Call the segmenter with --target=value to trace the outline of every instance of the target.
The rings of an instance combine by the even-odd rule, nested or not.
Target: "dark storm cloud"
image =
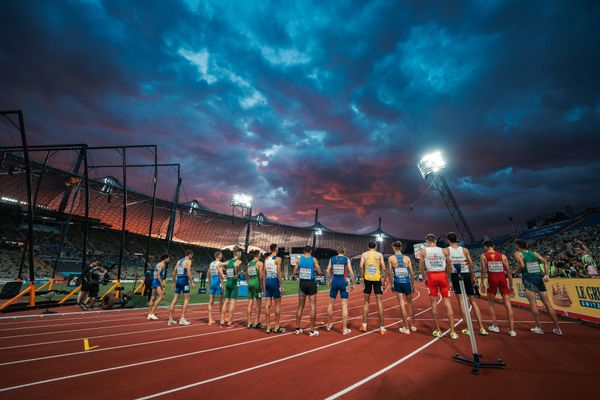
[[[600,172],[597,151],[600,146],[600,100],[599,89],[600,7],[594,2],[506,2],[497,0],[441,3],[382,1],[294,2],[273,4],[268,2],[134,1],[88,1],[76,2],[3,2],[0,29],[0,108],[24,108],[32,142],[87,142],[91,144],[158,143],[162,161],[182,162],[185,194],[223,212],[233,190],[254,192],[258,209],[281,221],[310,225],[315,207],[321,208],[322,223],[335,229],[365,232],[373,230],[380,215],[387,231],[416,238],[431,230],[445,231],[453,228],[446,210],[433,190],[418,198],[428,185],[417,173],[415,164],[427,151],[441,149],[449,160],[448,180],[478,236],[506,232],[509,215],[519,220],[570,205],[578,209],[598,203]],[[420,198],[411,211],[408,205]]]

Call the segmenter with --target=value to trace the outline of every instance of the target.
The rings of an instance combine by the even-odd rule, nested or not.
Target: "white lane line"
[[[145,400],[161,396],[196,387],[209,383],[245,373],[296,358],[318,351],[345,343],[379,331],[379,329],[375,329],[346,339],[335,342],[309,350],[278,359],[230,373],[204,380],[175,388],[161,392],[138,398],[135,400]],[[385,325],[386,328],[402,322],[399,320],[391,324]],[[430,310],[431,307],[414,315],[417,316]],[[395,306],[392,308],[396,308],[400,306]]]
[[[281,334],[234,344],[222,346],[215,348],[207,349],[194,352],[181,354],[129,364],[92,371],[43,380],[9,387],[0,389],[0,392],[8,391],[43,384],[75,378],[117,370],[143,365],[176,359],[219,350],[225,349],[242,345],[285,336],[291,334],[291,332],[289,333]],[[397,305],[384,310],[390,310],[400,307]],[[416,316],[429,310],[430,308],[416,314]],[[348,319],[350,320],[362,318],[362,316]],[[339,320],[332,323],[335,324],[341,323],[341,320]],[[356,338],[372,332],[375,331],[371,331],[356,337]],[[377,310],[368,314],[371,315],[377,313]],[[398,321],[387,326],[391,326],[400,322]]]

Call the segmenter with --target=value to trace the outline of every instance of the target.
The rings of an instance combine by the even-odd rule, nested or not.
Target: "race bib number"
[[[312,270],[308,268],[300,268],[299,274],[299,278],[305,280],[310,280],[312,277]]]
[[[535,273],[539,273],[541,272],[540,267],[538,262],[537,261],[535,262],[527,262],[526,264],[527,272],[532,274]]]
[[[248,273],[250,276],[254,276],[257,275],[256,267],[254,266],[249,266],[248,269]]]
[[[439,259],[432,259],[434,260],[429,260],[429,270],[432,271],[441,271],[445,270],[445,266],[444,265],[443,260]]]
[[[234,270],[232,269],[227,269],[226,272],[228,278],[233,278],[234,274]]]
[[[267,266],[266,269],[266,277],[269,278],[273,278],[277,277],[276,267],[272,266]]]
[[[366,270],[366,275],[377,275],[378,271],[378,267],[375,265],[367,265]]]
[[[177,266],[176,269],[176,274],[180,276],[183,275],[184,275],[184,267],[182,266]]]
[[[396,277],[400,278],[404,278],[408,277],[409,273],[407,268],[395,268],[395,270],[394,272]]]
[[[210,272],[211,276],[214,276],[218,274],[216,266],[211,266],[210,268]]]
[[[503,267],[503,263],[500,261],[496,261],[494,262],[488,262],[488,268],[489,272],[496,272],[494,273],[502,272],[504,271]]]
[[[336,264],[332,266],[334,275],[342,275],[344,274],[345,266],[340,264]]]

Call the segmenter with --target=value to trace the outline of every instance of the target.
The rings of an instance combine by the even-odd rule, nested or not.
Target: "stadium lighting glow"
[[[236,207],[240,207],[249,209],[252,208],[253,201],[253,197],[249,194],[243,193],[234,193],[231,200],[231,204],[229,205]]]
[[[441,151],[437,151],[426,155],[421,159],[417,165],[421,173],[423,178],[425,178],[430,175],[438,172],[446,167],[446,163],[442,156]]]
[[[376,241],[378,242],[382,242],[383,240],[383,236],[380,234],[379,233],[376,237]]]
[[[320,236],[322,235],[322,230],[320,229],[316,229],[315,231],[315,235]]]

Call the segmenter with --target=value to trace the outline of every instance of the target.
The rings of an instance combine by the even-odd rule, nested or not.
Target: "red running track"
[[[530,333],[531,317],[525,310],[515,309],[518,337],[512,338],[506,335],[506,323],[500,325],[504,333],[477,338],[480,351],[488,360],[501,356],[509,366],[503,370],[482,370],[479,376],[471,376],[469,367],[455,363],[450,357],[457,352],[469,354],[470,344],[466,335],[453,342],[446,336],[440,339],[433,339],[429,297],[421,284],[414,304],[419,332],[408,336],[397,333],[397,327],[401,326],[397,301],[388,290],[384,296],[388,334],[383,336],[374,330],[364,333],[358,332],[362,317],[362,293],[351,292],[349,302],[352,334],[341,336],[340,305],[336,301],[334,330],[326,333],[323,328],[319,337],[297,336],[291,333],[275,335],[245,328],[246,301],[239,301],[235,327],[227,330],[207,325],[206,305],[193,306],[188,318],[193,324],[188,327],[166,327],[166,310],[160,310],[161,321],[145,321],[145,310],[90,313],[71,313],[41,317],[29,314],[19,318],[0,318],[0,331],[0,398],[77,398],[98,399],[116,396],[123,399],[138,398],[234,398],[312,399],[344,397],[349,399],[437,397],[448,398],[468,398],[473,397],[530,399],[575,396],[594,398],[600,395],[598,364],[600,358],[599,329],[578,323],[564,322],[564,337],[553,335],[548,319],[544,318],[547,334],[540,336]],[[297,297],[285,297],[282,304],[282,326],[293,329]],[[328,295],[320,291],[318,298],[318,321],[324,321]],[[370,328],[377,328],[376,307],[373,303],[370,308]],[[83,351],[85,337],[98,349]],[[487,303],[478,299],[485,320],[487,316]],[[504,315],[501,305],[496,305],[499,318]],[[302,319],[308,321],[308,306]]]

